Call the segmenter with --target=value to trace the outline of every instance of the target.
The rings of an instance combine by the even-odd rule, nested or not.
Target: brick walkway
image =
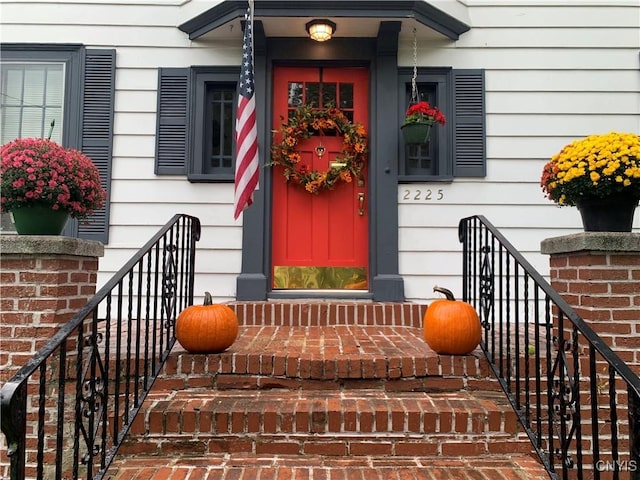
[[[239,454],[201,457],[182,457],[171,460],[158,457],[130,458],[118,461],[110,471],[116,473],[107,476],[107,480],[449,480],[546,480],[550,478],[535,459],[526,455],[500,458],[491,457],[453,458],[421,457],[355,457],[343,458],[312,456],[267,456]]]

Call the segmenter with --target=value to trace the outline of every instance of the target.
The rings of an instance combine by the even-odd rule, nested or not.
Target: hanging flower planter
[[[401,128],[405,144],[410,145],[424,145],[428,144],[432,125],[437,124],[445,125],[445,117],[437,107],[432,107],[427,101],[420,101],[409,106],[406,112],[405,120]]]
[[[445,125],[445,115],[436,107],[431,105],[425,101],[419,101],[420,97],[417,86],[417,39],[416,30],[414,27],[413,34],[413,56],[414,60],[412,82],[411,98],[409,106],[405,114],[405,118],[401,127],[403,137],[405,145],[428,145],[430,138],[431,126],[437,123]]]
[[[430,138],[431,125],[427,123],[413,123],[411,124],[406,124],[401,127],[403,137],[405,145],[428,145]]]

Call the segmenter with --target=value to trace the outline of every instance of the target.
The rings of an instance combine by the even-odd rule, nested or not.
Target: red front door
[[[350,182],[338,181],[334,189],[311,193],[295,182],[287,183],[281,166],[274,167],[273,196],[273,224],[272,233],[273,289],[368,289],[368,205],[367,170],[366,165],[360,176]],[[276,131],[299,105],[336,105],[354,123],[361,123],[368,130],[368,71],[363,68],[319,68],[275,67],[274,72],[273,126]],[[326,172],[339,155],[343,147],[343,136],[315,131],[313,137],[298,142],[296,149],[306,167],[319,172]],[[282,141],[276,134],[274,142]]]

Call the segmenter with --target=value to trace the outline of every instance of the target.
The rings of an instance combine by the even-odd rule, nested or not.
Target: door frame
[[[399,97],[389,93],[398,91],[398,69],[397,62],[398,40],[401,22],[381,22],[377,38],[336,38],[321,44],[306,38],[266,38],[261,22],[254,22],[255,78],[261,169],[260,187],[254,196],[254,204],[243,213],[242,270],[237,279],[236,300],[265,300],[269,298],[321,297],[366,298],[376,301],[404,301],[404,282],[399,274],[398,255],[398,204],[397,200],[399,128],[388,129],[389,119],[398,116]],[[334,293],[305,291],[272,291],[271,286],[271,208],[272,169],[263,167],[268,160],[273,126],[271,117],[273,90],[272,74],[274,65],[307,66],[340,66],[367,67],[369,71],[369,176],[367,196],[369,200],[369,293],[338,291]]]

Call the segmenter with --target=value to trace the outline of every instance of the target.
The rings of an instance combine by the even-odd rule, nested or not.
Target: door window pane
[[[334,107],[337,106],[337,83],[322,83],[322,95],[323,101],[321,106],[325,107],[329,105]]]
[[[303,104],[303,84],[300,82],[289,82],[288,89],[288,106],[296,108]]]
[[[354,109],[354,89],[352,83],[340,83],[340,103],[339,108],[344,109]]]
[[[320,83],[316,82],[306,82],[305,100],[304,102],[306,105],[321,106],[320,101]]]
[[[352,122],[354,121],[354,83],[324,82],[288,82],[288,120],[290,121],[294,113],[295,109],[302,105],[309,105],[315,107],[324,108],[329,106],[340,108],[345,116]]]

